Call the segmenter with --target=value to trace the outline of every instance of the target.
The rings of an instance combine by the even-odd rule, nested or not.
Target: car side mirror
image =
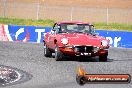
[[[99,33],[95,33],[92,35],[97,36],[99,35]]]
[[[55,29],[51,29],[55,32],[57,30]]]

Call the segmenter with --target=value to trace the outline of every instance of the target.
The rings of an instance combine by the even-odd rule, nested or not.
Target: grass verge
[[[46,19],[48,20],[43,20],[39,19],[39,20],[25,19],[9,18],[0,18],[0,23],[4,24],[17,25],[31,26],[53,26],[54,22],[54,20]]]
[[[107,30],[120,31],[132,31],[132,25],[131,24],[127,24],[115,23],[109,23],[108,25],[105,23],[94,23],[96,29],[102,29]]]
[[[10,18],[0,18],[0,23],[5,24],[17,25],[32,26],[46,26],[50,27],[54,25],[53,24],[56,22],[53,20],[49,19],[45,20],[39,19],[39,20],[25,19]],[[112,30],[117,31],[132,31],[132,24],[127,24],[113,23],[109,23],[108,25],[105,23],[93,23],[96,29]]]

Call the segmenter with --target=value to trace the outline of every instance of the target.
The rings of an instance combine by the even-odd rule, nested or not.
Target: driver
[[[62,25],[61,28],[61,32],[64,33],[66,32],[66,27]]]
[[[65,29],[63,28],[60,30],[63,32],[65,32]]]

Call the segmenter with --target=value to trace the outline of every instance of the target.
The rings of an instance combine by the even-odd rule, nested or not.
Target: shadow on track
[[[132,61],[132,59],[126,59],[124,60],[113,60],[116,61]]]
[[[100,62],[99,59],[99,57],[66,57],[61,60],[62,61],[70,61],[83,62]],[[115,60],[108,58],[108,61],[106,62],[113,62]],[[54,55],[53,58],[55,58]]]

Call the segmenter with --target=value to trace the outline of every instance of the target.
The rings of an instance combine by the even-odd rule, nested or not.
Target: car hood
[[[61,39],[64,38],[68,38],[68,44],[69,46],[74,45],[89,45],[99,47],[101,46],[101,42],[102,40],[106,40],[106,39],[100,36],[94,36],[90,34],[89,34],[76,33],[72,34],[63,34],[59,35]]]

